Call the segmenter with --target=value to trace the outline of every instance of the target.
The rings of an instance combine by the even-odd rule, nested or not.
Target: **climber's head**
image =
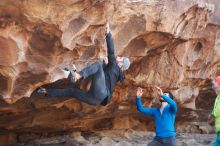
[[[220,76],[217,76],[213,81],[212,83],[213,87],[214,90],[218,93],[220,93]]]
[[[128,69],[130,65],[130,61],[129,58],[125,57],[121,57],[117,56],[116,59],[116,61],[119,67],[124,71]]]
[[[219,86],[220,86],[220,76],[217,76],[215,79],[216,84]]]

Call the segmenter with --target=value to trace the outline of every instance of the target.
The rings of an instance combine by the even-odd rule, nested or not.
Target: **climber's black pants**
[[[176,138],[174,137],[162,138],[158,138],[156,137],[152,140],[154,141],[152,141],[146,146],[177,146],[176,142]]]
[[[90,76],[92,76],[92,83],[89,91],[86,92],[76,88],[72,88],[56,89],[47,89],[47,96],[52,97],[72,97],[80,100],[84,102],[89,104],[96,105],[101,104],[107,97],[107,92],[105,80],[105,76],[103,68],[103,64],[101,62],[97,62],[85,68],[82,71],[78,72],[82,75],[83,79],[85,79]]]

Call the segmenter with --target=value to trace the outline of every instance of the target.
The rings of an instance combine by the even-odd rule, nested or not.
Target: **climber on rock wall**
[[[213,80],[212,85],[213,83],[213,88],[216,92],[217,96],[215,100],[214,106],[211,114],[209,117],[209,121],[211,123],[210,121],[213,121],[210,119],[214,119],[215,125],[215,130],[217,134],[217,137],[215,141],[212,146],[220,146],[220,76],[218,76],[214,79],[216,80]]]
[[[77,82],[78,80],[85,79],[90,76],[92,76],[92,83],[90,88],[88,92],[84,91],[75,88],[53,89],[39,88],[36,93],[44,94],[45,96],[52,97],[72,97],[80,100],[86,103],[94,105],[106,105],[111,99],[114,88],[117,82],[120,81],[122,82],[124,79],[123,71],[127,70],[130,66],[130,62],[128,58],[127,57],[123,57],[115,56],[115,52],[114,45],[112,37],[112,35],[110,32],[109,26],[107,23],[105,33],[107,45],[108,60],[106,65],[103,64],[103,62],[96,62],[85,68],[79,72],[76,71],[76,69],[71,70],[68,78],[70,78],[73,83]],[[65,70],[69,70],[67,67]]]
[[[156,134],[155,138],[147,145],[150,146],[176,146],[175,130],[174,126],[177,110],[177,105],[175,101],[174,102],[174,97],[170,91],[166,91],[163,93],[161,89],[158,87],[157,86],[157,91],[160,97],[161,107],[159,108],[147,108],[143,107],[142,102],[141,96],[143,95],[143,91],[142,88],[138,88],[137,91],[136,104],[138,111],[139,111],[147,115],[155,117],[154,118]]]

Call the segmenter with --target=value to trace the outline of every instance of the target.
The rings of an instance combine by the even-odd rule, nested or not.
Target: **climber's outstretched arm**
[[[106,28],[106,33],[105,31],[106,38],[107,48],[108,58],[108,62],[111,63],[116,63],[116,59],[115,52],[114,43],[112,37],[112,35],[110,31],[109,25],[107,23]]]

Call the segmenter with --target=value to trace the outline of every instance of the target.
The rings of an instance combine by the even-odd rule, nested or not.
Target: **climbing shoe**
[[[37,93],[40,94],[46,94],[47,92],[45,88],[40,87],[40,88],[37,89]]]

